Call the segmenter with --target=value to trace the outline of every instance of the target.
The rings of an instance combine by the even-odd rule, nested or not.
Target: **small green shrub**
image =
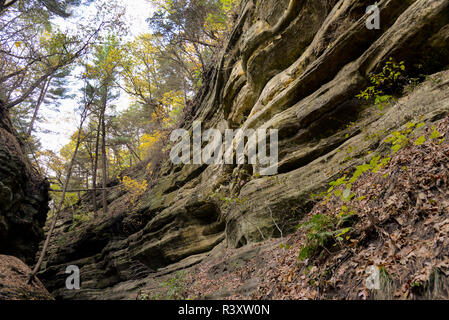
[[[321,248],[326,248],[330,242],[339,243],[349,239],[347,234],[351,231],[352,227],[342,227],[345,225],[352,224],[351,219],[355,212],[344,211],[336,217],[320,214],[315,215],[307,222],[301,224],[297,227],[307,231],[307,235],[306,244],[301,248],[298,259],[301,261],[312,257]]]
[[[160,283],[159,286],[163,292],[152,295],[146,293],[142,293],[138,296],[137,300],[183,300],[187,299],[186,288],[186,279],[187,271],[180,271],[175,273],[174,277]]]
[[[180,271],[176,273],[174,277],[167,280],[162,283],[161,286],[166,289],[166,295],[169,300],[181,300],[186,298],[186,289],[185,278],[188,272],[184,271]]]
[[[298,259],[303,260],[311,257],[318,252],[320,248],[326,248],[332,242],[336,245],[341,244],[350,239],[351,226],[354,221],[356,213],[350,209],[352,201],[360,201],[364,199],[364,196],[356,198],[356,194],[352,190],[353,184],[364,174],[368,172],[377,173],[389,163],[392,155],[401,149],[411,144],[414,136],[417,130],[425,126],[425,123],[408,122],[403,130],[398,130],[393,132],[384,142],[392,144],[390,154],[383,158],[379,155],[374,155],[369,162],[362,165],[356,166],[351,178],[346,174],[339,178],[329,183],[330,186],[328,190],[317,195],[312,195],[312,198],[324,198],[324,203],[334,196],[345,204],[341,206],[339,214],[335,217],[328,215],[319,214],[315,215],[307,222],[298,226],[307,232],[307,238],[306,243],[301,250]],[[415,145],[420,145],[431,139],[440,144],[444,141],[442,134],[437,131],[436,126],[432,126],[432,131],[428,136],[423,135],[413,141]],[[387,178],[387,173],[382,177]]]
[[[94,217],[94,212],[89,212],[85,213],[80,210],[76,212],[75,212],[73,216],[73,219],[72,224],[69,229],[69,231],[71,231],[83,224],[90,222]]]
[[[370,85],[366,89],[356,96],[356,98],[366,100],[373,100],[378,109],[382,111],[383,109],[393,101],[393,94],[402,88],[407,82],[407,78],[404,74],[405,70],[406,70],[404,62],[397,63],[391,58],[390,58],[380,72],[376,74],[373,73],[369,75]]]

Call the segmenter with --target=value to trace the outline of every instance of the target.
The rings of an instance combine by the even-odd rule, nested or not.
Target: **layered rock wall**
[[[8,112],[0,105],[0,253],[15,256],[29,264],[33,263],[38,246],[44,235],[43,228],[48,210],[48,184],[30,164],[23,150],[24,146],[18,138],[11,124]]]
[[[414,95],[411,86],[404,96],[381,111],[354,97],[368,86],[370,73],[379,71],[390,58],[405,62],[407,76],[420,78],[448,68],[449,60],[448,47],[449,31],[449,0],[384,0],[379,2],[381,30],[367,30],[365,11],[372,1],[352,0],[248,0],[242,2],[242,8],[234,29],[217,65],[207,76],[209,80],[198,96],[199,102],[194,106],[192,119],[202,121],[206,128],[231,129],[279,129],[279,175],[268,177],[258,176],[252,166],[214,165],[174,165],[168,161],[163,165],[158,179],[137,205],[137,212],[130,216],[122,204],[126,195],[118,190],[109,193],[110,216],[97,218],[79,230],[72,230],[72,213],[66,212],[57,225],[57,233],[40,277],[55,295],[66,298],[134,298],[141,287],[162,276],[198,263],[220,248],[236,248],[291,232],[302,216],[309,211],[315,201],[310,195],[321,191],[344,171],[364,161],[367,153],[386,148],[382,141],[387,133],[418,117],[427,122],[436,121],[449,111],[447,79],[440,75],[427,82],[425,89]],[[64,290],[65,266],[75,264],[81,268],[82,289],[76,292]],[[239,200],[230,205],[211,196],[218,193]],[[185,123],[185,129],[191,129],[191,123]],[[379,139],[366,139],[374,135]]]

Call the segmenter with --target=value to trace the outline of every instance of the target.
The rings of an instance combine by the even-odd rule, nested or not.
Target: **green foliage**
[[[404,129],[395,131],[393,131],[389,137],[384,141],[392,144],[391,148],[394,154],[401,149],[409,145],[411,140],[414,136],[417,130],[425,126],[425,123],[408,122]],[[420,145],[426,142],[427,138],[425,136],[421,136],[415,140],[414,145]],[[432,136],[438,137],[439,132],[432,132]]]
[[[432,140],[439,139],[440,139],[439,144],[443,143],[445,140],[445,138],[442,138],[442,134],[441,133],[437,131],[436,126],[433,126],[432,128],[432,132],[429,138]]]
[[[395,63],[392,57],[386,63],[381,72],[377,74],[371,74],[370,79],[371,83],[378,87],[387,87],[391,88],[396,85],[405,70],[405,66],[403,60],[399,64]]]
[[[315,215],[308,221],[297,226],[307,232],[306,244],[301,249],[298,258],[300,260],[304,260],[312,257],[321,248],[325,248],[331,242],[340,243],[345,240],[349,240],[349,236],[347,234],[351,231],[351,227],[342,227],[351,222],[351,219],[354,213],[344,209],[339,215],[335,217],[328,215],[319,214]]]
[[[140,300],[187,300],[186,289],[186,279],[187,271],[178,271],[173,277],[160,283],[159,286],[163,292],[156,294],[150,296],[149,294],[140,294],[138,298]]]
[[[169,300],[181,300],[186,298],[185,293],[186,291],[185,278],[188,272],[184,271],[180,271],[176,273],[174,277],[167,280],[162,283],[161,286],[166,289],[166,295]]]
[[[371,134],[367,134],[365,137],[365,140],[368,141],[377,141],[381,138],[380,137],[387,133],[387,132],[386,128],[385,130],[380,130]]]
[[[91,211],[90,213],[84,214],[81,213],[75,214],[73,218],[75,223],[81,223],[90,221],[93,217],[93,213]]]
[[[287,243],[283,244],[285,243],[281,243],[280,246],[281,249],[289,250],[293,247]]]
[[[60,237],[59,238],[56,243],[57,243],[57,246],[60,247],[61,247],[66,244],[68,237],[68,235],[66,234],[64,235],[63,235]]]
[[[234,10],[239,2],[235,0],[194,0],[190,1],[178,0],[150,0],[156,10],[148,20],[154,35],[159,38],[159,46],[162,52],[161,56],[165,58],[165,63],[169,69],[174,69],[172,74],[174,79],[179,78],[181,73],[187,76],[184,85],[189,85],[193,90],[199,88],[202,84],[202,77],[208,66],[216,60],[218,50],[222,47],[231,30],[231,22]]]
[[[391,58],[390,58],[380,72],[376,74],[370,74],[369,79],[371,85],[359,94],[355,98],[366,100],[373,100],[378,109],[382,111],[386,106],[390,104],[393,99],[393,95],[386,92],[394,93],[396,90],[403,85],[405,66],[403,60],[398,64]]]
[[[240,198],[233,194],[229,195],[222,191],[218,190],[219,191],[213,192],[209,195],[209,199],[212,199],[218,201],[222,203],[227,207],[234,205],[239,205],[242,209],[246,209],[246,200],[248,199]]]
[[[355,193],[351,191],[353,185],[358,179],[362,175],[366,172],[370,171],[376,173],[382,168],[386,166],[391,159],[391,157],[382,158],[378,155],[376,155],[371,158],[370,162],[355,167],[355,170],[350,180],[346,174],[336,180],[329,182],[330,188],[325,192],[321,193],[318,197],[323,197],[327,200],[334,196],[341,199],[344,203],[350,201],[355,197]]]
[[[340,213],[335,217],[328,215],[319,214],[315,215],[308,221],[298,226],[307,232],[307,242],[301,249],[298,259],[303,260],[311,257],[318,252],[320,248],[325,248],[333,241],[337,245],[350,238],[351,227],[356,213],[349,208],[352,201],[360,201],[364,199],[364,196],[356,198],[356,194],[352,191],[352,187],[362,175],[369,172],[376,174],[391,161],[391,156],[406,146],[410,145],[416,132],[425,126],[425,123],[409,122],[404,129],[393,131],[385,141],[391,144],[391,152],[386,156],[374,155],[369,162],[355,167],[355,169],[351,178],[346,174],[339,178],[329,183],[330,186],[328,190],[318,195],[312,195],[313,198],[318,197],[323,197],[325,203],[333,196],[342,201],[344,205],[341,206]],[[432,126],[432,132],[428,135],[422,135],[414,140],[414,145],[418,146],[430,140],[439,140],[438,143],[442,143],[444,140],[441,133],[437,131],[436,126]],[[389,174],[384,174],[383,177],[387,178]],[[407,166],[402,168],[407,171]]]
[[[75,212],[73,216],[73,220],[72,224],[69,229],[69,231],[71,231],[80,226],[91,221],[94,217],[94,213],[92,212],[84,213],[83,211],[85,210],[81,209],[76,212]]]
[[[76,205],[79,201],[79,198],[77,193],[73,193],[69,192],[65,194],[64,203],[64,207],[72,207]],[[51,198],[59,202],[61,199],[62,193],[62,189],[60,185],[58,184],[52,184],[51,183],[50,188],[56,192],[50,192]],[[58,191],[57,193],[56,190]]]

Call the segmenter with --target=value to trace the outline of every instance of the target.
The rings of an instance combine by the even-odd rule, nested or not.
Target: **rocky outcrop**
[[[43,229],[48,211],[48,184],[32,167],[23,151],[24,146],[17,137],[9,119],[8,112],[0,105],[0,253],[16,256],[29,264],[33,263],[39,243],[44,237]]]
[[[269,0],[257,1],[249,0],[242,3],[242,11],[216,68],[212,70],[193,110],[193,119],[201,121],[210,128],[279,129],[279,174],[271,177],[260,177],[252,166],[199,166],[164,163],[157,181],[133,209],[137,212],[130,216],[124,204],[127,195],[117,189],[109,194],[110,216],[95,218],[81,228],[72,228],[73,212],[65,212],[57,225],[57,235],[53,240],[40,278],[56,296],[65,298],[116,299],[134,299],[143,287],[155,287],[154,283],[184,269],[220,254],[219,248],[236,248],[289,233],[314,204],[311,194],[320,192],[344,171],[363,162],[367,154],[385,147],[381,142],[387,133],[415,118],[431,123],[444,116],[449,110],[448,72],[436,73],[448,68],[449,0],[384,0],[379,2],[381,30],[367,30],[365,9],[372,1],[350,0]],[[354,97],[369,84],[369,74],[380,70],[390,58],[405,62],[409,78],[430,78],[421,85],[409,87],[401,97],[381,112],[375,107]],[[69,263],[81,267],[82,287],[78,292],[64,290],[65,268]],[[221,201],[212,195],[217,193],[238,201]],[[184,128],[191,129],[191,124],[187,123]]]
[[[34,279],[31,284],[27,283],[28,276],[31,272],[30,268],[17,258],[10,256],[0,255],[0,300],[52,300],[52,297],[39,280]]]

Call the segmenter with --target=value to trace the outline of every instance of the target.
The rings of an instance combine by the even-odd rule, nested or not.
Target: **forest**
[[[154,1],[154,13],[147,20],[152,32],[129,37],[123,14],[125,7],[110,1],[93,4],[89,2],[83,6],[95,7],[94,21],[82,21],[83,25],[60,31],[53,17],[69,17],[68,6],[76,6],[73,13],[84,10],[76,0],[62,4],[57,1],[48,1],[25,3],[19,2],[15,7],[11,1],[3,5],[2,16],[3,33],[2,40],[2,100],[6,109],[10,110],[13,124],[26,145],[27,155],[39,173],[49,178],[55,192],[60,191],[67,180],[67,191],[80,190],[75,192],[67,192],[64,207],[77,202],[83,193],[99,188],[106,189],[109,179],[119,179],[131,188],[136,182],[119,175],[126,169],[143,161],[149,168],[158,166],[157,153],[165,152],[162,147],[167,144],[167,133],[180,124],[195,93],[200,87],[205,75],[214,62],[214,56],[229,33],[235,4],[231,1],[198,1],[187,4],[183,1]],[[70,142],[57,151],[43,149],[36,133],[36,124],[46,119],[40,107],[57,108],[68,99],[76,100],[76,113],[79,119],[79,128],[73,131]],[[126,94],[129,98],[129,105],[117,107],[117,97]],[[56,193],[51,196],[57,202],[61,197]],[[73,87],[80,89],[74,92]]]

